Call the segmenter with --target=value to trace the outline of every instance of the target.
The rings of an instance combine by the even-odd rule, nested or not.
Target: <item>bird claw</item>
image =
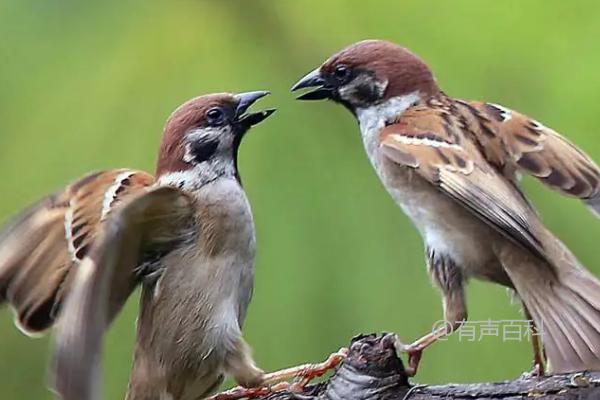
[[[543,364],[539,363],[535,363],[531,372],[530,373],[531,376],[534,377],[539,378],[544,376],[545,374]]]
[[[397,353],[400,354],[405,353],[408,357],[408,362],[405,368],[405,372],[407,376],[412,377],[416,375],[418,368],[422,355],[423,349],[421,346],[413,344],[405,344],[401,341],[397,335],[393,335],[395,336],[394,345]]]
[[[348,348],[342,348],[336,352],[331,354],[324,362],[313,364],[306,364],[289,368],[271,373],[265,376],[265,382],[270,383],[279,382],[290,379],[301,378],[299,382],[294,383],[295,387],[304,384],[304,386],[314,379],[323,375],[341,363],[346,357],[348,353]]]
[[[405,369],[406,376],[412,377],[416,375],[417,371],[422,355],[422,349],[414,348],[410,348],[407,350],[408,358],[408,365]]]
[[[532,370],[528,372],[524,372],[521,376],[521,378],[526,380],[529,379],[540,378],[545,376],[545,373],[544,368],[542,364],[536,362],[533,366]]]
[[[291,385],[287,382],[281,382],[275,385],[252,388],[246,388],[239,386],[212,396],[205,400],[230,400],[249,399],[253,399],[266,396],[279,391],[288,391]]]
[[[277,392],[284,391],[291,393],[302,393],[307,385],[314,379],[321,376],[341,363],[348,354],[348,348],[341,348],[338,352],[331,354],[325,362],[314,364],[307,364],[289,368],[264,375],[264,380],[266,386],[255,388],[236,387],[208,398],[207,400],[236,400],[245,398],[250,399],[261,397]],[[298,379],[291,383],[286,381],[290,379]]]

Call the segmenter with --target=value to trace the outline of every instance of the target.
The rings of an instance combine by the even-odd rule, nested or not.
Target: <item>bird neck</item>
[[[230,160],[211,160],[211,162],[204,162],[192,165],[190,168],[181,170],[164,172],[157,177],[157,184],[161,186],[172,186],[186,191],[193,192],[197,191],[206,185],[219,179],[235,179],[239,182],[239,175],[235,163]]]
[[[420,92],[413,92],[408,94],[397,96],[369,106],[356,109],[356,116],[362,132],[378,131],[387,125],[395,121],[409,108],[414,105],[419,103],[422,99]]]

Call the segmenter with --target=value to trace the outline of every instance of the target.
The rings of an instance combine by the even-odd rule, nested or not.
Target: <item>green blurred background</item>
[[[565,134],[599,161],[600,61],[600,1],[527,1],[291,1],[105,1],[101,2],[0,0],[0,169],[3,181],[0,199],[0,220],[4,221],[30,202],[91,170],[128,166],[152,171],[163,123],[173,109],[188,98],[208,92],[271,89],[274,95],[263,103],[280,107],[277,114],[250,134],[241,148],[240,168],[255,215],[259,243],[256,290],[244,331],[260,366],[268,370],[321,359],[361,332],[395,331],[407,342],[430,330],[433,322],[441,318],[440,300],[426,273],[421,239],[382,188],[365,157],[356,124],[344,109],[331,104],[295,102],[288,89],[298,78],[342,46],[366,38],[385,38],[404,44],[428,61],[444,89],[452,96],[493,101],[524,112]],[[426,351],[418,379],[422,382],[474,381],[513,378],[530,367],[530,343],[488,338],[480,342],[461,342],[455,337]],[[0,315],[0,398],[5,399],[50,399],[44,383],[50,340],[29,340],[13,327],[11,311],[4,309]],[[532,181],[524,183],[547,223],[596,274],[600,274],[597,250],[600,225],[580,203],[549,193]],[[128,378],[138,298],[134,298],[112,328],[106,341],[105,372],[106,399],[122,399]],[[519,309],[500,287],[474,282],[469,287],[470,318],[474,320],[521,318]]]

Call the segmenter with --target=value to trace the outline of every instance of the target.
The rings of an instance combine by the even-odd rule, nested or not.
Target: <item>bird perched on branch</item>
[[[131,400],[169,399],[186,400],[203,398],[218,388],[225,375],[231,375],[243,387],[266,385],[286,376],[275,374],[267,375],[255,365],[249,347],[242,337],[241,330],[252,293],[255,250],[255,231],[251,211],[241,183],[237,165],[238,148],[246,132],[272,114],[273,109],[247,113],[250,106],[269,92],[260,91],[237,94],[214,94],[194,98],[177,108],[166,123],[155,176],[145,172],[125,169],[94,173],[45,198],[21,214],[0,233],[0,300],[10,303],[15,312],[17,325],[25,333],[35,335],[57,323],[56,346],[53,368],[54,388],[64,400],[85,400],[99,398],[99,359],[103,334],[136,286],[141,285],[142,291],[133,364],[127,398]]]
[[[292,89],[314,88],[298,98],[302,100],[330,99],[345,106],[358,120],[363,141],[368,157],[388,192],[416,226],[425,243],[429,271],[443,298],[444,316],[447,324],[409,345],[396,343],[409,354],[409,372],[415,373],[423,349],[441,337],[457,329],[467,318],[464,290],[465,283],[471,277],[491,281],[515,290],[523,303],[525,311],[540,328],[552,371],[558,372],[600,369],[600,283],[551,232],[546,229],[519,187],[519,174],[532,175],[546,185],[568,196],[583,200],[596,214],[600,213],[600,172],[597,165],[583,152],[553,130],[524,115],[497,104],[456,99],[443,94],[430,69],[419,57],[402,47],[386,41],[369,40],[354,44],[338,52],[300,80]],[[534,341],[535,362],[538,370],[542,367],[542,357],[538,344]]]

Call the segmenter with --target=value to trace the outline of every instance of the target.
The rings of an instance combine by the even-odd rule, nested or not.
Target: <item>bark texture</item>
[[[471,400],[476,399],[495,400],[600,400],[600,372],[587,372],[549,376],[540,378],[536,377],[522,378],[510,381],[491,383],[432,385],[410,383],[404,372],[404,366],[396,354],[391,335],[372,335],[357,336],[351,343],[349,355],[330,379],[322,383],[307,387],[304,393],[298,394],[283,392],[273,394],[261,399],[268,400],[442,400]]]

